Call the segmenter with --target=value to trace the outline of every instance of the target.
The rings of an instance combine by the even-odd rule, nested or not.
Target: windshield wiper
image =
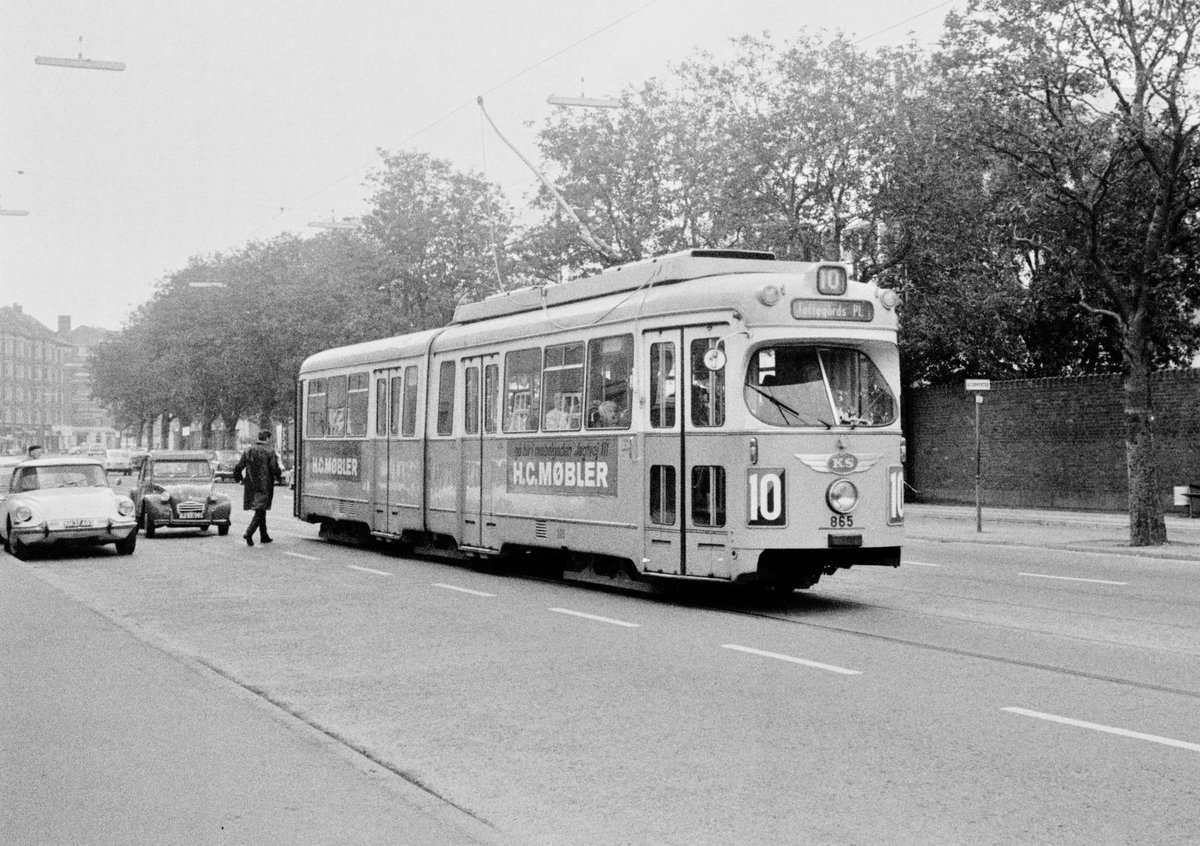
[[[751,384],[747,384],[747,387],[769,400],[785,417],[786,423],[786,415],[789,414],[802,425],[814,425],[804,418],[794,409],[771,394]],[[823,419],[818,418],[818,422],[824,425],[826,429],[832,428],[832,425]]]

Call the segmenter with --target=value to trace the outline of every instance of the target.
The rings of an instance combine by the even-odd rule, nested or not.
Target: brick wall
[[[1048,507],[1126,511],[1127,499],[1122,384],[1119,375],[994,382],[981,408],[983,504],[1026,507]],[[910,494],[917,501],[974,503],[975,477],[975,398],[961,387],[910,389],[905,402]],[[1158,373],[1153,380],[1158,477],[1164,508],[1173,508],[1173,485],[1200,484],[1200,369]]]

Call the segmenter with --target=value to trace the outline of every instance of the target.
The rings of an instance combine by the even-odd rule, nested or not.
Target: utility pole
[[[975,402],[975,449],[976,453],[975,482],[975,497],[977,532],[982,533],[981,492],[981,412],[984,400],[983,393],[990,390],[990,379],[967,379],[964,384],[967,391],[974,392]]]

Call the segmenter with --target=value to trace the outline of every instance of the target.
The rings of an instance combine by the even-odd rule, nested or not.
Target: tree
[[[509,259],[502,248],[511,227],[511,215],[497,186],[479,176],[454,170],[448,162],[417,152],[381,153],[384,168],[370,175],[373,208],[363,219],[363,233],[378,253],[386,280],[382,286],[398,330],[409,331],[444,325],[451,320],[455,306],[464,298],[478,298],[501,287]]]
[[[171,390],[171,374],[161,368],[148,332],[148,306],[142,306],[132,316],[121,332],[112,334],[93,348],[89,361],[93,397],[112,414],[118,428],[138,431],[140,439],[147,434],[153,421],[161,415],[168,414],[172,405]]]
[[[1194,257],[1197,232],[1197,124],[1194,95],[1187,87],[1196,70],[1195,39],[1200,22],[1200,9],[1190,0],[1118,0],[1111,4],[1065,0],[972,0],[964,14],[950,16],[943,65],[973,108],[963,117],[977,130],[976,143],[1014,165],[1026,181],[1025,202],[1036,228],[1032,249],[1054,255],[1073,280],[1082,308],[1115,321],[1120,336],[1124,382],[1131,544],[1161,544],[1167,537],[1154,465],[1151,378],[1156,362],[1174,359],[1194,347],[1195,336],[1184,330],[1182,317],[1195,307]]]

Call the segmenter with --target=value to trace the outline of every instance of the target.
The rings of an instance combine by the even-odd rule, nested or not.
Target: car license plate
[[[64,528],[70,529],[71,528],[76,528],[91,527],[94,522],[90,519],[76,519],[72,520],[64,520],[63,523]]]

